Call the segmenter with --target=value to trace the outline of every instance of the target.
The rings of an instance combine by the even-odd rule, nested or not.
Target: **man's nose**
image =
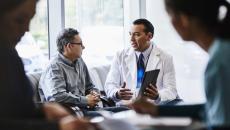
[[[82,45],[82,49],[85,49],[85,47],[86,46]]]
[[[25,30],[27,32],[31,31],[30,30],[28,25]]]
[[[131,41],[135,41],[134,35],[130,35],[130,39]]]
[[[29,28],[30,23],[26,23],[23,28],[23,31],[28,32],[29,32],[30,29]]]

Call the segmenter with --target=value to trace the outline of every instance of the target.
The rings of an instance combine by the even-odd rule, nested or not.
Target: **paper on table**
[[[172,126],[188,126],[192,123],[192,119],[187,117],[160,117],[154,118],[149,115],[143,115],[139,114],[132,110],[128,110],[130,111],[125,111],[113,114],[113,118],[115,119],[119,119],[127,121],[132,124],[135,125],[152,125],[159,126],[157,125]]]
[[[107,111],[97,111],[104,117],[96,117],[90,120],[91,123],[96,123],[99,127],[100,129],[105,130],[141,130],[136,126],[124,120],[118,119],[116,119],[112,116],[115,115],[111,112]]]
[[[105,119],[105,120],[99,123],[97,123],[99,127],[103,130],[140,130],[140,129],[133,125],[123,120],[113,119]]]

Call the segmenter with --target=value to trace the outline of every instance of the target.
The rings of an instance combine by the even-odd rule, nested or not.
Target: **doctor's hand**
[[[158,107],[152,103],[147,100],[146,98],[141,98],[135,101],[135,102],[130,105],[130,107],[134,109],[137,113],[146,114],[150,114],[152,116],[157,116],[158,114]]]
[[[154,100],[158,99],[159,95],[157,88],[157,87],[151,84],[149,84],[149,86],[145,89],[144,94],[145,96],[153,100]]]
[[[124,88],[126,87],[126,83],[124,82],[123,86],[117,91],[116,96],[118,99],[125,100],[130,100],[131,99],[133,94],[130,89]]]

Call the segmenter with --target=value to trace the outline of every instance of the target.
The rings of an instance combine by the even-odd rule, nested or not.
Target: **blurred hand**
[[[144,95],[149,98],[153,100],[155,100],[159,97],[159,93],[158,92],[157,87],[151,84],[149,84],[149,85],[145,90]]]
[[[91,123],[86,120],[81,119],[77,119],[72,116],[67,116],[69,117],[66,117],[60,120],[59,124],[60,128],[60,130],[96,130],[96,129]]]
[[[158,114],[158,107],[152,103],[146,100],[148,99],[145,98],[139,98],[141,99],[137,100],[132,104],[131,105],[132,108],[137,112],[143,114],[150,114],[152,116],[157,116]]]
[[[91,107],[95,107],[100,100],[100,99],[96,94],[96,96],[92,94],[88,94],[87,96],[86,94],[87,104]]]
[[[70,114],[65,108],[60,105],[56,103],[46,103],[43,105],[43,109],[47,119],[51,121],[54,120],[58,120],[62,118],[70,115]]]
[[[90,94],[95,96],[99,98],[100,98],[100,93],[94,90],[93,89],[90,93]]]
[[[123,86],[117,91],[116,95],[118,99],[125,100],[130,100],[132,98],[133,94],[130,89],[124,88],[126,87],[126,83],[124,82]]]

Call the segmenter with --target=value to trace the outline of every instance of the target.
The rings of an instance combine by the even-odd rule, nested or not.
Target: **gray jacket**
[[[61,54],[58,54],[56,58],[50,63],[45,71],[42,75],[39,84],[39,93],[42,101],[53,101],[61,103],[68,103],[78,105],[87,105],[87,101],[85,96],[90,93],[91,90],[99,91],[95,87],[89,75],[89,73],[87,67],[82,58],[77,59],[75,62],[72,62],[66,58]]]

